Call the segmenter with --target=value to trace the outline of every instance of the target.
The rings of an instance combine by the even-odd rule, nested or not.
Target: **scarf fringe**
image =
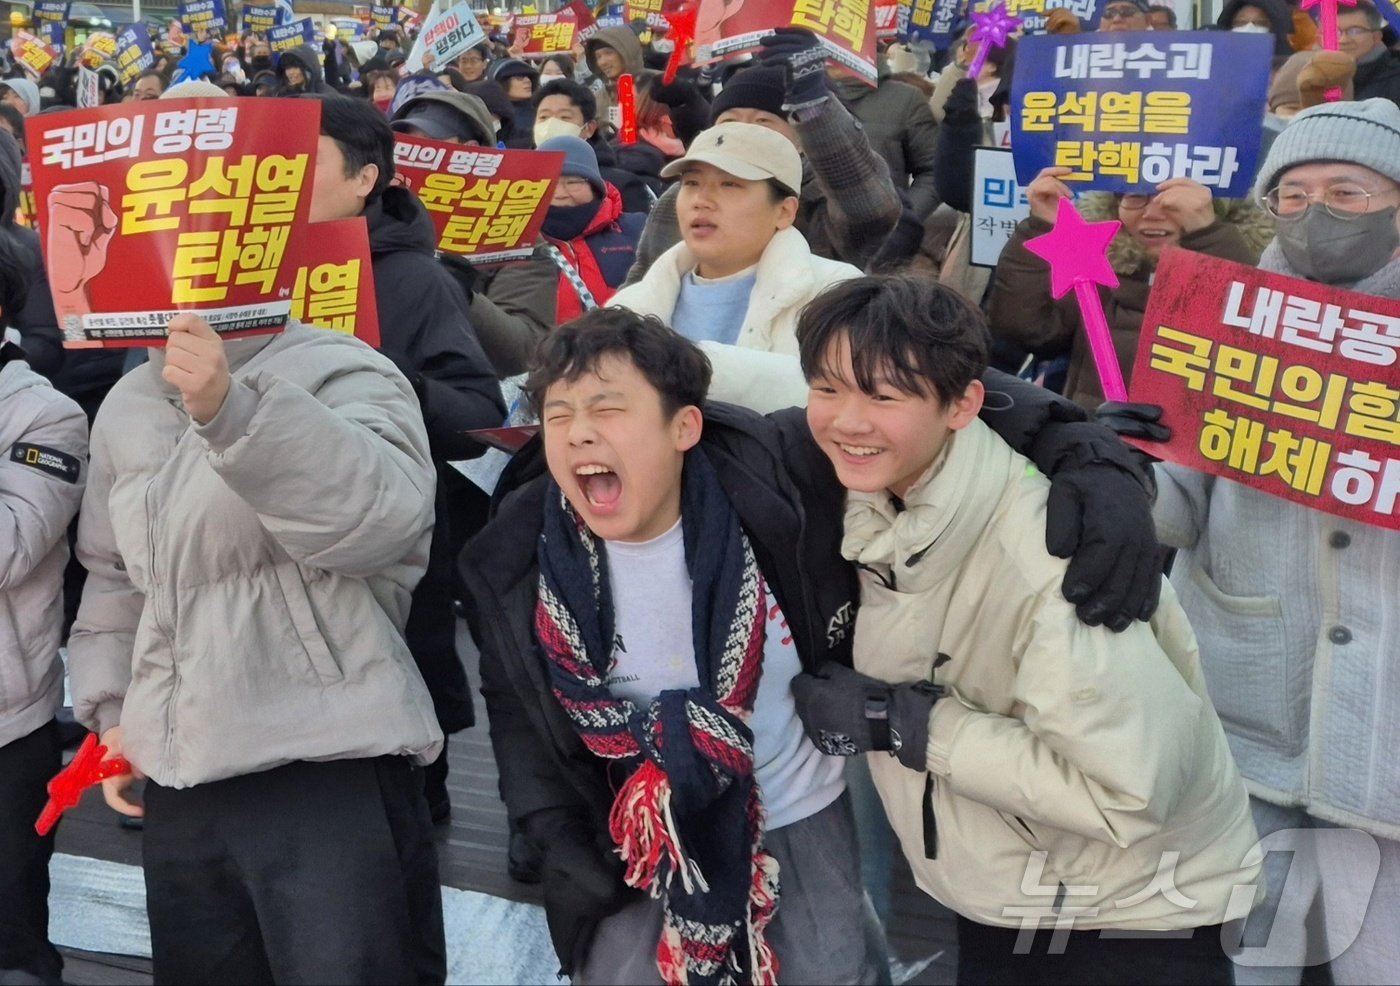
[[[632,887],[647,890],[653,898],[668,890],[675,875],[679,874],[686,893],[708,892],[709,887],[696,863],[686,858],[671,808],[671,787],[664,771],[648,758],[624,784],[615,799],[609,818],[609,830],[620,856],[627,865],[624,881]]]
[[[747,923],[748,949],[752,965],[751,981],[756,986],[776,986],[780,962],[766,935],[766,928],[775,915],[778,901],[779,885],[779,864],[773,856],[761,850],[755,854],[753,877],[750,893],[750,919]]]
[[[657,946],[657,966],[661,977],[667,986],[685,986],[688,982],[687,961],[680,932],[668,923],[663,925],[662,933]]]

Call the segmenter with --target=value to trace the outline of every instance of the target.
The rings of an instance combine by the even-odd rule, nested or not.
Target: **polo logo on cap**
[[[725,137],[724,135],[720,135],[716,137],[715,144],[717,147],[722,145],[724,143]]]

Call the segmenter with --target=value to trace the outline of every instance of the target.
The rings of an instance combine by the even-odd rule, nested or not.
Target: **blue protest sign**
[[[243,6],[242,11],[242,24],[245,31],[258,34],[264,34],[268,32],[277,24],[279,9],[274,6]]]
[[[38,21],[50,23],[62,23],[67,21],[69,12],[69,0],[36,0],[34,7],[34,16]]]
[[[370,7],[372,22],[378,27],[383,28],[398,23],[398,7],[393,4],[375,4]]]
[[[211,30],[224,28],[227,22],[225,17],[224,0],[183,0],[179,5],[180,19],[186,30],[191,32],[197,29]]]
[[[115,60],[119,73],[119,81],[126,86],[154,64],[155,56],[150,36],[145,23],[126,27],[117,35]]]
[[[906,0],[906,4],[901,4],[902,19],[907,8],[907,24],[902,24],[902,33],[908,42],[924,41],[931,44],[937,50],[945,50],[951,42],[954,28],[966,6],[968,0]]]
[[[1085,190],[1144,191],[1172,177],[1191,178],[1223,197],[1245,197],[1255,174],[1273,46],[1272,36],[1224,32],[1129,32],[1024,38],[1018,46],[1012,92],[1012,143],[1018,180],[1027,185],[1043,167],[1060,166],[1075,169],[1062,179]]]
[[[286,51],[314,41],[315,28],[310,18],[303,18],[289,23],[275,26],[268,31],[268,40],[275,57]]]

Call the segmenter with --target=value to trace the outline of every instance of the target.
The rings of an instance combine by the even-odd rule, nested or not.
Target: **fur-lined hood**
[[[1217,198],[1212,201],[1218,220],[1236,226],[1256,260],[1274,236],[1274,225],[1272,217],[1247,199],[1227,199]],[[1137,241],[1121,230],[1110,243],[1108,257],[1113,270],[1120,275],[1131,275],[1155,267],[1155,263]],[[1116,197],[1109,193],[1096,192],[1083,195],[1078,201],[1079,210],[1085,219],[1091,222],[1118,219]]]

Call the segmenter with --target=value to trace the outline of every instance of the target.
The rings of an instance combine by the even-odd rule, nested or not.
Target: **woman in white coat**
[[[676,210],[683,240],[660,256],[641,281],[616,293],[610,304],[657,317],[700,344],[716,369],[710,396],[767,411],[806,403],[806,386],[797,368],[796,321],[804,307],[826,287],[861,275],[857,267],[815,256],[794,224],[801,184],[801,161],[792,143],[768,128],[730,121],[699,134],[684,157],[666,166],[661,175],[681,178]]]

